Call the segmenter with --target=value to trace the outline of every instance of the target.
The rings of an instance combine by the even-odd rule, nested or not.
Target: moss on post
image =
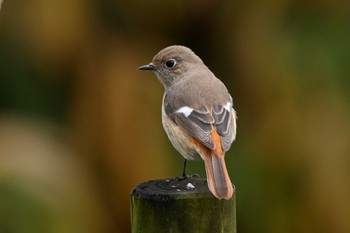
[[[191,179],[179,180],[172,178],[173,179],[154,180],[137,185],[134,189],[131,194],[132,228],[132,233],[163,233],[167,232],[176,233],[202,233],[206,232],[215,233],[223,232],[228,233],[236,233],[235,194],[231,200],[219,200],[212,195],[207,186],[206,179],[192,178]]]

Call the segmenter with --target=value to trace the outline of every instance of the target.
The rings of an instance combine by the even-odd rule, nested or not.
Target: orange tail
[[[221,155],[208,154],[206,155],[205,156],[205,165],[207,177],[208,186],[213,195],[219,199],[224,199],[229,200],[232,196],[234,192],[233,186],[231,182],[230,178],[228,174],[223,154]]]

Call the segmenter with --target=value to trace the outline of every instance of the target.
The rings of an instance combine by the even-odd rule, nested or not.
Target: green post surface
[[[236,225],[235,194],[231,200],[218,200],[211,194],[207,186],[206,179],[193,178],[182,180],[172,179],[155,180],[140,184],[135,187],[131,194],[132,229],[132,233],[226,233],[236,233]]]

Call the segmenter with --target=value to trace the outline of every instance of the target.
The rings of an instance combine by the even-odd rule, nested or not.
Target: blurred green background
[[[160,109],[163,88],[152,73],[138,71],[137,67],[148,63],[160,49],[173,44],[181,44],[192,48],[227,86],[233,97],[238,115],[238,138],[226,156],[229,172],[237,188],[238,233],[326,232],[339,233],[350,233],[350,22],[348,1],[300,1],[296,0],[264,1],[201,1],[197,0],[159,1],[42,0],[5,0],[0,11],[0,233],[72,232],[97,233],[130,232],[129,193],[136,184],[148,180],[181,175],[182,158],[172,147],[162,129]],[[189,172],[205,175],[203,162],[190,162]]]

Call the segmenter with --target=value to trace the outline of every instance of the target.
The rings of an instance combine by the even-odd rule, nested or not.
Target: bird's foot
[[[175,179],[176,181],[180,181],[189,179],[198,178],[200,177],[199,174],[196,173],[191,175],[183,174],[182,175],[182,176],[175,177]]]

